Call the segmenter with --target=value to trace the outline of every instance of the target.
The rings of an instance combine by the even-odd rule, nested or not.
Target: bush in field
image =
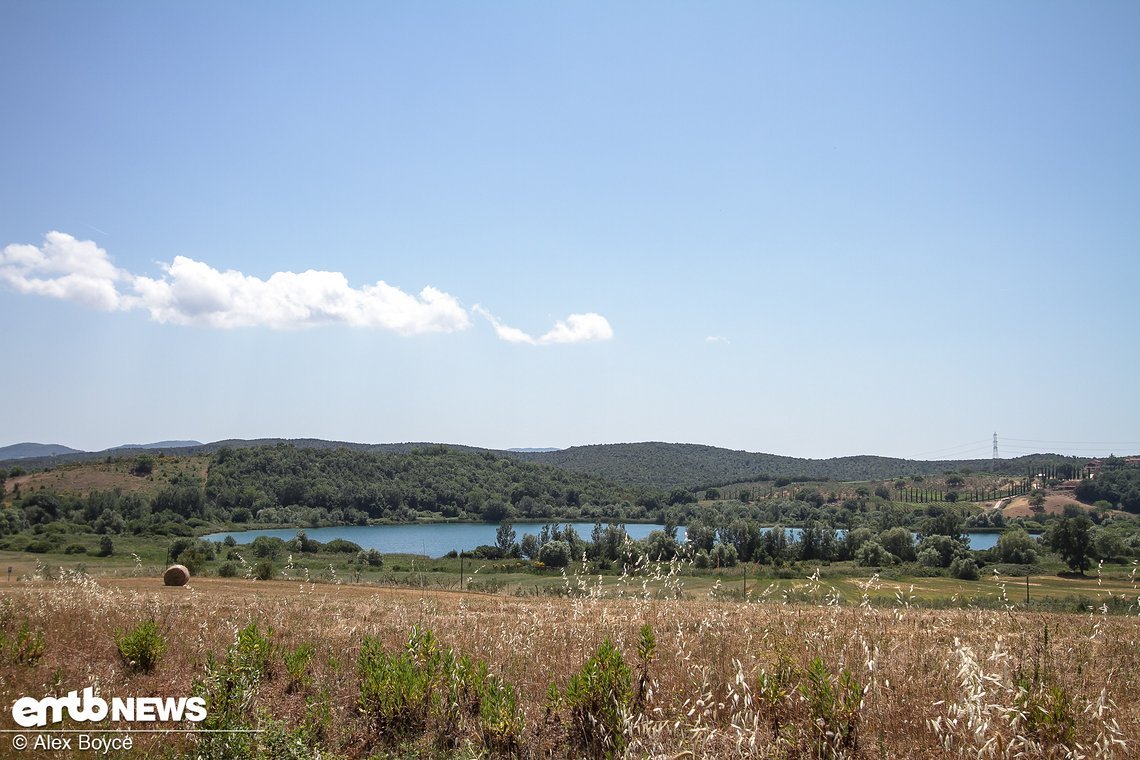
[[[344,539],[337,538],[324,543],[322,547],[322,551],[333,553],[358,553],[362,551],[362,547],[355,543]]]
[[[626,745],[625,724],[633,696],[632,674],[621,653],[609,638],[605,638],[595,654],[584,664],[579,672],[571,676],[564,693],[559,695],[556,688],[552,686],[552,696],[569,710],[570,717],[570,742],[575,748],[590,757],[621,757]]]
[[[863,698],[862,687],[853,674],[844,667],[837,676],[832,674],[821,658],[815,657],[809,663],[798,689],[808,708],[810,720],[808,731],[815,749],[814,756],[819,758],[848,757],[856,754],[858,745],[858,720]]]
[[[17,664],[31,665],[37,662],[43,655],[45,647],[45,639],[43,631],[38,629],[32,629],[26,619],[12,639],[0,627],[0,662],[5,661]]]
[[[548,567],[566,567],[572,561],[570,545],[564,541],[551,541],[541,546],[538,556],[538,560]]]
[[[237,564],[233,562],[225,562],[218,568],[217,573],[219,577],[228,578],[237,577],[239,574],[239,568]]]
[[[432,735],[437,744],[450,749],[458,746],[466,733],[477,732],[487,750],[509,753],[516,752],[524,723],[514,688],[488,672],[486,662],[473,660],[442,646],[431,631],[414,627],[408,641],[401,651],[388,653],[378,639],[365,636],[357,662],[357,672],[360,682],[358,705],[378,734],[389,741],[398,741],[418,735]]]
[[[258,536],[253,541],[251,545],[251,549],[255,557],[272,560],[280,556],[286,548],[285,542],[279,538],[268,536]]]
[[[313,644],[306,642],[298,645],[293,651],[283,651],[282,658],[289,678],[289,682],[286,691],[293,692],[305,686],[308,681],[307,668],[315,653],[315,648]]]
[[[273,577],[273,566],[271,562],[264,560],[258,562],[253,566],[252,571],[253,577],[258,580],[267,581]]]
[[[267,628],[263,633],[255,621],[237,632],[235,639],[221,660],[208,656],[204,675],[195,681],[193,695],[204,699],[207,715],[200,725],[198,756],[206,758],[222,758],[253,757],[258,755],[260,736],[248,730],[253,726],[255,697],[262,681],[270,677],[270,666],[274,649],[272,641],[272,629]]]
[[[360,564],[372,567],[379,567],[383,566],[383,557],[381,553],[375,549],[367,549],[369,550],[359,552],[357,556],[357,560]]]
[[[949,570],[951,576],[961,580],[978,580],[980,576],[978,567],[976,563],[973,559],[966,557],[957,557],[951,563]]]
[[[116,642],[119,653],[126,665],[133,670],[149,673],[153,670],[166,647],[165,638],[159,633],[155,620],[151,619],[140,623],[133,629],[129,631],[116,631]]]

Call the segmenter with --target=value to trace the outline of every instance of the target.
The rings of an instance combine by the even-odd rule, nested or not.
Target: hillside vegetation
[[[636,486],[667,490],[678,488],[697,490],[709,487],[785,477],[818,481],[870,481],[904,476],[941,474],[954,471],[989,472],[994,466],[993,460],[913,460],[865,455],[823,459],[810,459],[749,452],[704,445],[652,442],[590,445],[552,451],[492,450],[453,444],[412,443],[368,444],[310,439],[272,439],[224,440],[192,447],[146,450],[150,453],[183,456],[215,453],[224,449],[264,448],[285,445],[298,449],[325,450],[344,449],[375,454],[403,454],[442,446],[449,450],[466,453],[486,453],[527,462],[551,465],[565,470]],[[1067,465],[1079,470],[1087,459],[1050,454],[1037,454],[998,461],[994,474],[1024,477],[1029,470]],[[121,455],[122,449],[108,452],[74,453],[7,461],[0,459],[0,465],[19,465],[30,470],[76,462],[101,460],[109,455]]]
[[[878,480],[903,476],[939,474],[952,471],[989,471],[993,464],[992,460],[912,460],[866,455],[824,459],[808,459],[732,450],[703,445],[649,442],[582,446],[554,452],[515,455],[528,461],[548,463],[571,471],[588,473],[621,482],[667,489],[680,487],[694,489],[783,477],[817,480],[850,481]],[[995,473],[1024,476],[1028,470],[1046,465],[1055,466],[1067,464],[1080,468],[1085,459],[1048,454],[1039,454],[1013,459],[999,460]]]
[[[304,448],[284,445],[273,447],[221,449],[214,455],[206,485],[208,505],[239,523],[258,513],[264,521],[266,509],[291,508],[325,511],[324,519],[342,523],[373,519],[412,522],[427,513],[436,517],[497,521],[511,515],[521,518],[545,518],[565,508],[597,507],[586,516],[604,516],[614,512],[606,506],[656,500],[643,489],[608,482],[603,479],[484,452],[464,452],[441,446],[426,447],[407,453],[383,453],[345,449]]]

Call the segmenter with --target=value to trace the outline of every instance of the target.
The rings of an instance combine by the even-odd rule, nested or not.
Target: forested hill
[[[680,487],[692,489],[782,477],[842,481],[875,480],[902,476],[935,474],[960,470],[988,471],[993,463],[989,459],[924,461],[864,455],[825,459],[807,459],[725,449],[706,445],[649,442],[580,446],[553,452],[512,454],[528,461],[547,463],[566,470],[591,474],[619,482],[669,489]],[[999,460],[997,472],[1022,476],[1031,468],[1045,464],[1082,466],[1086,459],[1049,454],[1039,454],[1013,459]]]
[[[580,446],[562,450],[540,452],[488,450],[446,443],[446,450],[468,454],[480,454],[549,465],[570,472],[588,475],[631,486],[670,490],[676,488],[696,489],[782,477],[840,481],[875,480],[902,476],[938,474],[949,471],[988,471],[992,464],[990,459],[923,461],[864,455],[825,459],[808,459],[726,449],[706,445],[648,442]],[[211,454],[223,449],[235,451],[285,445],[296,450],[317,451],[346,450],[377,455],[399,455],[440,447],[440,444],[422,443],[367,444],[310,439],[282,439],[226,440],[190,447],[129,450],[133,453],[152,453],[179,456]],[[1048,454],[1037,454],[1023,457],[999,460],[997,472],[1022,477],[1035,466],[1068,464],[1081,468],[1087,459]],[[124,454],[123,448],[101,452],[68,453],[0,462],[1,466],[20,466],[28,470],[52,467],[68,462],[97,460]]]
[[[538,463],[524,462],[490,453],[462,452],[442,446],[421,447],[407,454],[281,445],[255,448],[220,448],[213,456],[206,481],[206,507],[219,517],[240,522],[254,518],[270,522],[359,522],[369,518],[411,523],[425,517],[498,521],[507,517],[538,519],[567,514],[587,518],[618,516],[646,517],[645,507],[656,507],[664,497],[651,489],[616,483]]]

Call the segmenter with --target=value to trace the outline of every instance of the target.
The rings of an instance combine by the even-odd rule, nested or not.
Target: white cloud
[[[455,297],[429,286],[414,296],[384,282],[353,289],[342,273],[310,270],[301,273],[279,272],[264,280],[232,270],[220,271],[202,262],[180,256],[165,268],[165,277],[158,279],[135,277],[132,285],[139,294],[138,303],[157,322],[225,328],[260,326],[280,329],[325,324],[346,324],[350,326],[387,329],[404,335],[462,330],[470,326],[470,317]]]
[[[730,340],[726,337],[722,336],[710,335],[705,338],[705,342],[715,344],[730,345]]]
[[[105,251],[90,241],[79,241],[65,233],[49,232],[45,237],[42,249],[29,245],[8,245],[0,253],[0,280],[18,292],[53,297],[76,302],[87,307],[102,310],[122,309],[122,300],[115,284],[129,275],[114,267]]]
[[[598,313],[570,314],[565,321],[560,320],[545,334],[537,338],[519,329],[504,324],[485,308],[475,305],[472,310],[485,318],[491,324],[499,338],[508,342],[535,345],[563,344],[604,341],[612,338],[614,333],[607,319]]]
[[[221,271],[205,263],[181,255],[162,267],[164,273],[158,277],[136,275],[115,266],[106,251],[91,241],[81,241],[63,232],[49,232],[42,246],[12,244],[0,250],[0,281],[19,293],[54,297],[104,311],[144,310],[158,323],[221,328],[258,327],[284,329],[326,324],[385,329],[404,335],[465,330],[471,323],[470,314],[455,297],[429,285],[413,295],[382,281],[354,289],[342,273],[329,271],[277,272],[265,280],[233,270]],[[485,317],[504,341],[534,345],[577,343],[612,339],[613,331],[605,317],[595,313],[572,314],[539,338],[500,323],[491,313],[477,305],[471,310]]]

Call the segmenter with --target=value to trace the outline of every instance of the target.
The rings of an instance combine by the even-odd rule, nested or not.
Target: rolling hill
[[[7,460],[29,469],[49,467],[65,462],[90,460],[148,452],[182,456],[210,454],[224,448],[239,449],[286,445],[301,449],[346,449],[363,452],[405,454],[414,450],[443,445],[450,450],[462,452],[485,452],[535,463],[547,464],[572,473],[595,476],[627,485],[665,489],[682,488],[691,490],[782,477],[839,481],[860,481],[968,470],[978,472],[989,471],[993,463],[988,459],[960,460],[913,460],[867,455],[822,459],[810,459],[726,449],[707,445],[652,442],[588,445],[550,451],[503,451],[460,445],[417,442],[370,444],[310,439],[232,439],[197,445],[179,440],[144,448],[120,448],[99,452],[81,452],[61,446],[59,454],[50,454],[41,449],[21,450],[18,446],[41,446],[37,444],[21,444],[0,450],[0,464]],[[1083,466],[1087,459],[1053,454],[1038,454],[997,461],[997,473],[1022,476],[1030,469],[1045,464]],[[19,458],[4,453],[8,448],[24,452]]]
[[[626,483],[667,489],[674,488],[693,489],[781,477],[842,481],[872,480],[914,475],[928,475],[961,470],[989,471],[993,463],[990,459],[924,461],[865,455],[825,459],[809,459],[725,449],[705,445],[648,442],[581,446],[554,452],[513,455],[532,461],[547,463],[569,471],[587,473]],[[1029,468],[1047,464],[1083,465],[1086,459],[1050,454],[1038,454],[1012,459],[998,460],[997,473],[1024,475]]]

